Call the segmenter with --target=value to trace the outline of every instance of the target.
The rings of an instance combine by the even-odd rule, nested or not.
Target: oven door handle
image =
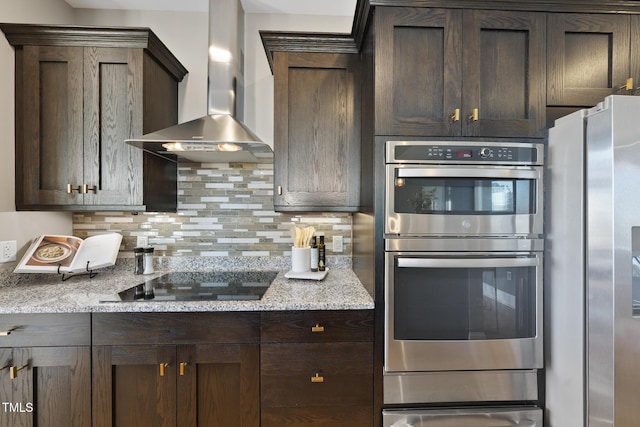
[[[449,167],[445,168],[423,167],[417,168],[413,167],[409,168],[399,167],[396,166],[396,178],[440,177],[482,178],[489,178],[498,179],[502,178],[509,179],[541,179],[541,167],[524,169],[504,168],[497,167],[491,168],[471,168],[467,167],[463,168]]]
[[[464,268],[480,268],[503,267],[530,267],[539,265],[539,259],[535,257],[527,258],[459,258],[446,258],[442,259],[430,258],[402,257],[396,257],[396,266],[399,268]]]

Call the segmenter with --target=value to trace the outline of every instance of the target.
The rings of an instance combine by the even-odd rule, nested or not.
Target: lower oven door
[[[386,252],[385,290],[385,372],[534,369],[543,367],[542,330],[542,253],[438,253]]]
[[[511,407],[507,408],[493,407],[457,409],[435,409],[383,410],[383,427],[512,427],[542,427],[542,409],[531,406],[524,407]]]

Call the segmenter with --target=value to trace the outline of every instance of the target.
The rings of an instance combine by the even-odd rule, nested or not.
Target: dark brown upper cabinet
[[[624,94],[632,91],[633,87],[626,88],[627,80],[632,77],[637,85],[640,74],[638,52],[640,45],[638,37],[638,25],[639,21],[637,16],[603,14],[553,13],[548,15],[548,48],[547,105],[552,106],[591,107],[601,101],[607,96],[613,94]]]
[[[9,42],[15,47],[16,61],[16,209],[21,210],[148,210],[175,211],[177,206],[177,165],[124,144],[125,139],[177,124],[177,85],[187,71],[149,29],[118,29],[83,27],[60,27],[14,24],[0,24]]]
[[[274,207],[276,211],[357,211],[359,205],[360,153],[360,117],[359,58],[358,54],[290,52],[274,52],[273,57],[275,115],[274,138]]]
[[[541,136],[545,122],[545,17],[545,13],[452,9],[380,7],[376,9],[375,36],[375,126],[377,135],[522,137]]]

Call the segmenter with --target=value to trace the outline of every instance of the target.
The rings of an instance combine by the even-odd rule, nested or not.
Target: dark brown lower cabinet
[[[259,315],[253,316],[239,313],[197,314],[148,313],[132,314],[94,314],[94,340],[93,353],[93,427],[197,427],[256,427],[260,426],[259,397]]]
[[[318,344],[302,343],[300,344],[263,344],[262,349],[262,427],[320,425],[324,427],[372,426],[373,368],[371,343],[328,343]]]
[[[91,420],[91,376],[90,347],[57,347],[0,349],[0,363],[4,369],[0,373],[0,426],[23,427],[57,427],[61,426],[78,427],[90,426]]]
[[[258,387],[258,345],[220,344],[173,346],[96,346],[93,351],[94,363],[94,410],[95,426],[147,426],[151,427],[172,426],[256,426],[259,410]]]
[[[21,427],[244,427],[301,426],[345,427],[373,425],[373,315],[371,310],[352,311],[348,310],[256,313],[113,313],[37,315],[0,315],[0,426]]]
[[[0,315],[0,399],[0,426],[17,427],[85,427],[91,425],[91,363],[90,336],[90,315],[85,314],[60,314]]]
[[[261,427],[290,426],[294,427],[311,426],[332,427],[373,426],[373,364],[372,311],[336,311],[332,312],[263,313],[261,352]]]
[[[178,360],[187,360],[185,370],[190,372],[178,378],[185,381],[178,388],[178,426],[259,426],[259,344],[204,344],[196,346],[182,346],[178,348]]]

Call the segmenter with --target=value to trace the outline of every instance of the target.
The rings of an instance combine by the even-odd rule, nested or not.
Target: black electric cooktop
[[[228,271],[226,272],[172,272],[144,282],[118,293],[119,298],[110,301],[104,300],[100,302],[157,301],[220,301],[243,300],[260,300],[278,273],[274,271]]]

